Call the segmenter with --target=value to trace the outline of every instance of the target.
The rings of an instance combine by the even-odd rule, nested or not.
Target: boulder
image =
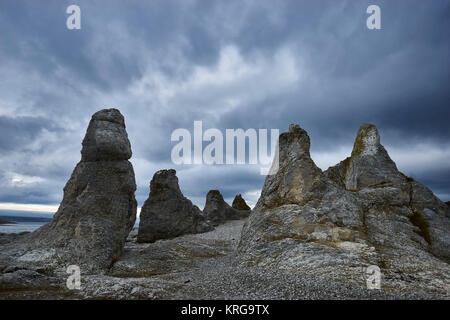
[[[76,166],[64,189],[64,197],[52,221],[33,232],[22,236],[7,244],[2,248],[0,258],[0,272],[14,273],[24,269],[30,271],[17,273],[22,277],[35,271],[49,273],[64,273],[69,265],[78,265],[83,273],[102,273],[120,258],[125,241],[135,222],[137,206],[134,194],[136,187],[133,167],[127,159],[132,155],[125,127],[124,119],[118,109],[105,109],[94,114],[89,124],[81,153],[83,158]],[[14,277],[8,274],[9,285]],[[3,273],[0,277],[0,288],[2,281]]]
[[[249,215],[248,212],[244,211],[237,210],[228,205],[224,200],[222,194],[217,190],[210,190],[207,195],[206,200],[205,206],[203,212],[206,218],[215,226],[216,226],[228,220],[237,220]]]
[[[153,242],[160,239],[167,239],[176,237],[185,234],[191,234],[200,233],[212,230],[213,228],[206,220],[201,211],[197,206],[193,205],[191,201],[183,196],[178,184],[178,180],[175,170],[171,169],[169,170],[161,170],[155,173],[150,183],[150,193],[141,210],[140,221],[137,239],[138,242]]]
[[[275,175],[267,176],[260,198],[243,229],[238,251],[239,264],[285,269],[316,276],[325,274],[343,283],[351,282],[365,286],[367,266],[377,265],[383,274],[383,284],[393,290],[430,291],[443,295],[446,289],[444,284],[449,281],[450,212],[448,206],[433,195],[429,189],[398,171],[396,166],[381,143],[377,127],[367,123],[359,129],[351,157],[323,172],[315,165],[309,154],[310,141],[306,132],[296,125],[291,125],[289,131],[280,135],[279,144],[279,170]]]
[[[250,208],[242,197],[241,194],[237,194],[239,195],[236,195],[233,201],[232,206],[234,209],[239,210],[246,210],[248,211],[252,209]]]

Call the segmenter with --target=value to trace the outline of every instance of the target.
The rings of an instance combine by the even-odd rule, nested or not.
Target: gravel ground
[[[187,272],[163,275],[157,277],[158,279],[185,283],[173,291],[169,291],[160,295],[160,299],[385,299],[422,298],[418,296],[403,297],[376,290],[369,290],[356,285],[339,283],[325,277],[321,279],[314,277],[309,277],[300,273],[292,273],[280,270],[252,267],[243,267],[236,264],[234,253],[239,241],[241,229],[245,221],[232,221],[220,226],[216,230],[207,233],[188,236],[194,238],[212,240],[226,240],[230,242],[230,254],[218,258],[202,260],[197,269]]]

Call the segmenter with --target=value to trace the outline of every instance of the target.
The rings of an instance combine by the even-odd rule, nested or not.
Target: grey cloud
[[[82,30],[70,31],[65,28],[65,9],[72,1],[49,1],[44,5],[37,1],[8,1],[0,1],[0,70],[6,77],[0,80],[0,161],[6,181],[0,192],[0,201],[34,202],[57,202],[64,184],[79,158],[80,144],[92,112],[104,107],[118,107],[125,116],[139,183],[137,195],[140,206],[148,194],[148,183],[154,170],[170,167],[170,133],[177,128],[192,128],[193,120],[203,120],[205,128],[277,128],[284,132],[290,123],[299,123],[311,136],[313,153],[335,152],[342,147],[351,148],[358,127],[365,122],[374,122],[379,128],[383,144],[394,150],[412,148],[422,143],[438,148],[448,148],[450,133],[448,123],[449,113],[450,41],[445,31],[450,29],[450,3],[446,1],[376,1],[382,8],[382,30],[370,31],[365,27],[366,7],[374,1],[266,1],[117,1],[76,1],[82,9]],[[264,179],[252,167],[218,166],[201,169],[178,167],[181,187],[186,195],[202,199],[210,188],[219,188],[226,198],[260,189]],[[449,201],[448,168],[441,164],[435,168],[417,170],[417,178]],[[9,186],[12,173],[30,177],[40,177],[43,181],[25,186]],[[290,71],[300,78],[289,78]],[[404,159],[400,159],[399,167],[404,166]]]
[[[37,136],[42,130],[57,131],[62,130],[57,125],[47,119],[40,117],[20,117],[14,118],[6,116],[0,116],[0,155],[11,151],[20,149],[24,150]]]

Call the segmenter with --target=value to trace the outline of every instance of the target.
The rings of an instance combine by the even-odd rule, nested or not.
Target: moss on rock
[[[365,146],[364,145],[364,137],[366,137],[371,129],[376,128],[375,125],[366,123],[366,124],[361,125],[358,131],[357,136],[355,140],[351,157],[354,157],[360,155],[363,151]]]

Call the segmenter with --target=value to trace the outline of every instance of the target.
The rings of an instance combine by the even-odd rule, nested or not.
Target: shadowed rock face
[[[37,230],[7,245],[0,258],[0,270],[28,270],[25,273],[43,269],[47,272],[65,272],[68,265],[79,265],[82,273],[101,272],[108,269],[114,260],[119,259],[127,236],[135,222],[137,205],[134,195],[136,187],[133,167],[127,159],[131,156],[130,144],[125,129],[124,118],[117,109],[106,109],[93,114],[83,144],[82,159],[76,166],[64,189],[64,196],[58,210],[51,221]]]
[[[179,187],[175,169],[161,170],[155,173],[153,178],[150,183],[150,193],[149,197],[144,204],[141,211],[139,228],[137,242],[153,242],[160,239],[167,239],[179,236],[185,234],[191,234],[205,232],[214,229],[206,220],[199,208],[191,203],[191,201],[183,196]]]
[[[248,216],[248,212],[237,210],[228,205],[224,200],[222,194],[217,190],[210,190],[207,195],[206,200],[205,206],[203,212],[205,216],[212,224],[216,226],[228,220],[236,220]]]
[[[241,194],[238,194],[234,199],[232,205],[233,208],[237,210],[251,210],[251,208],[250,208],[242,197]]]
[[[365,284],[365,271],[367,266],[376,265],[381,268],[386,286],[400,290],[406,286],[411,290],[427,290],[443,294],[446,289],[444,284],[449,282],[450,242],[450,211],[447,205],[434,196],[429,189],[398,171],[396,166],[380,142],[378,130],[374,125],[366,124],[359,129],[351,157],[324,172],[316,167],[309,154],[309,138],[304,130],[292,124],[289,131],[280,135],[279,163],[280,171],[275,175],[267,177],[259,200],[243,230],[238,252],[242,264],[279,268],[319,275],[326,273],[340,281]]]

